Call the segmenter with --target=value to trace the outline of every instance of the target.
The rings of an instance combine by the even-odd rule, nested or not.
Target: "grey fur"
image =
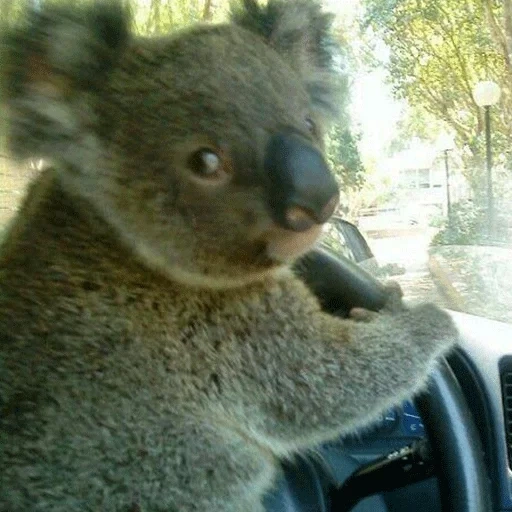
[[[37,179],[4,240],[0,255],[0,512],[168,511],[262,512],[261,499],[278,473],[279,459],[365,424],[422,387],[437,359],[458,337],[449,316],[430,304],[407,309],[398,301],[368,322],[338,319],[321,312],[318,301],[286,267],[292,261],[273,261],[264,254],[268,244],[296,242],[306,252],[312,241],[275,227],[265,206],[262,152],[269,134],[289,126],[321,150],[322,138],[307,131],[311,119],[325,130],[324,105],[337,103],[334,95],[320,108],[308,91],[310,83],[325,83],[332,96],[331,73],[312,45],[298,48],[302,40],[288,39],[287,57],[238,15],[236,24],[194,28],[172,36],[144,40],[127,35],[126,21],[114,22],[119,38],[88,20],[106,19],[93,5],[90,11],[46,11],[28,25],[12,30],[4,41],[4,101],[9,111],[11,148],[20,156],[44,156],[55,163]],[[306,31],[311,18],[310,42],[317,39],[318,4],[302,0],[291,16],[271,0],[268,9],[283,13],[273,17],[269,33],[282,34],[296,23]],[[223,162],[218,176],[209,181],[191,172],[189,155],[204,147],[214,150]],[[84,44],[70,55],[56,49],[72,28],[77,29]],[[90,77],[79,62],[96,70]]]

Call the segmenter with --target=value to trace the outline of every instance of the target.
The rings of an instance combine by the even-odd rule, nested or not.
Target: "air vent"
[[[507,442],[509,466],[512,470],[512,361],[507,359],[506,364],[502,365],[501,378],[503,397],[504,416]]]

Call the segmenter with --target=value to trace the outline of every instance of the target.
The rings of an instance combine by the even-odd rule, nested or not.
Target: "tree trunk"
[[[504,10],[504,23],[506,44],[508,53],[507,58],[507,64],[510,69],[512,57],[512,0],[504,0],[503,8]]]
[[[202,17],[203,21],[211,21],[213,16],[212,1],[213,0],[205,0]]]
[[[483,0],[483,4],[492,38],[496,46],[504,57],[508,73],[512,76],[512,0],[503,0],[503,23],[497,20],[493,8],[493,4],[492,0]]]
[[[156,33],[160,30],[161,15],[160,17],[161,9],[161,0],[151,0],[150,9],[147,25],[147,33]]]

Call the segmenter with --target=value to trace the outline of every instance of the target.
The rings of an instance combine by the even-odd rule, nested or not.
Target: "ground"
[[[450,307],[449,301],[434,280],[429,269],[429,246],[433,231],[423,228],[415,228],[401,232],[385,233],[392,236],[380,237],[376,233],[369,236],[368,242],[380,266],[391,264],[397,265],[404,270],[403,274],[390,275],[389,278],[398,282],[402,287],[406,299],[412,302],[427,301],[436,303],[444,307]]]
[[[433,229],[419,227],[400,232],[388,233],[372,233],[367,239],[380,266],[392,263],[404,269],[402,274],[389,276],[401,284],[406,298],[411,301],[432,301],[443,307],[500,321],[512,323],[512,291],[508,283],[512,282],[512,247],[450,246],[430,247],[430,241],[434,233]]]
[[[456,305],[458,310],[504,322],[512,323],[512,291],[510,285],[512,281],[512,248],[500,247],[466,246],[456,246],[454,247],[439,247],[431,252],[431,268]]]

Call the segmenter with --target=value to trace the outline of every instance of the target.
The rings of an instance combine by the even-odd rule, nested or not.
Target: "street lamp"
[[[488,233],[491,237],[494,233],[494,203],[492,177],[492,164],[491,141],[490,107],[498,102],[501,93],[500,88],[495,82],[489,81],[481,81],[474,86],[473,93],[473,97],[477,105],[485,109],[486,154],[487,174],[487,197],[488,203],[487,207],[488,223]]]
[[[451,229],[452,222],[451,207],[450,187],[449,176],[450,178],[449,169],[449,165],[448,152],[455,148],[454,136],[446,132],[442,132],[438,138],[437,145],[440,151],[444,152],[444,157],[446,180],[446,199],[447,209],[448,229]]]

